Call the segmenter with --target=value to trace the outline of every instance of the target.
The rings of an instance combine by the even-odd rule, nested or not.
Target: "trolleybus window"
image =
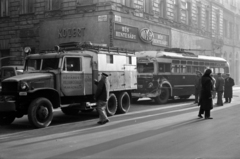
[[[153,63],[138,63],[138,67],[137,65],[138,71],[140,73],[153,73],[154,71],[154,67]]]
[[[171,64],[169,63],[159,63],[158,66],[159,69],[157,70],[160,72],[170,72],[171,69],[170,68]]]

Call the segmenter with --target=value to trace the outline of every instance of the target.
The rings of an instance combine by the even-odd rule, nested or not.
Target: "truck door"
[[[70,56],[65,56],[63,59],[63,63],[61,73],[61,91],[63,95],[68,96],[79,96],[84,95],[84,78],[82,57],[76,56],[78,57]]]
[[[92,66],[92,58],[90,57],[84,57],[83,62],[84,79],[84,93],[85,95],[89,95],[93,94],[93,85],[92,87],[93,81]]]

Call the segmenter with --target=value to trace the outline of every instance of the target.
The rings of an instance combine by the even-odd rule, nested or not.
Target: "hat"
[[[101,74],[105,76],[108,77],[108,74],[104,73]]]

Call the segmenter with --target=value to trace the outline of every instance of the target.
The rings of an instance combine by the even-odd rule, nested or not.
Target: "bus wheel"
[[[129,111],[130,107],[130,97],[128,93],[126,92],[121,92],[118,96],[118,105],[117,112],[120,113],[127,113]]]
[[[0,119],[0,125],[10,125],[15,119],[16,118],[14,114],[5,115],[1,114]]]
[[[156,103],[158,104],[162,104],[167,103],[168,100],[170,96],[169,88],[168,87],[164,87],[162,88],[161,89],[161,94],[158,96],[154,98]]]
[[[65,107],[61,108],[61,111],[66,115],[76,115],[80,112],[79,111],[78,109],[74,109],[70,107]]]
[[[31,103],[28,109],[28,119],[29,121],[34,127],[39,128],[43,128],[49,126],[53,118],[53,108],[51,103],[48,99],[44,98],[38,98],[31,102]]]
[[[187,99],[192,95],[182,95],[184,96],[179,96],[180,99]]]
[[[109,98],[106,109],[106,112],[108,116],[112,116],[115,115],[115,114],[117,110],[117,104],[118,106],[117,102],[117,98],[115,94],[111,93],[110,92]]]

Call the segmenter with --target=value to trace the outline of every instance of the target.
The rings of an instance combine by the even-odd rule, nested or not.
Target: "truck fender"
[[[160,82],[160,88],[164,86],[162,85],[168,85],[170,89],[170,94],[172,97],[172,84],[171,86],[170,82],[165,80],[165,82],[164,80],[161,84]]]
[[[36,88],[36,89],[29,91],[28,94],[29,97],[34,99],[40,97],[44,97],[48,99],[49,99],[53,106],[53,108],[57,108],[60,107],[60,96],[58,92],[59,91],[54,90],[56,89],[48,88]]]

